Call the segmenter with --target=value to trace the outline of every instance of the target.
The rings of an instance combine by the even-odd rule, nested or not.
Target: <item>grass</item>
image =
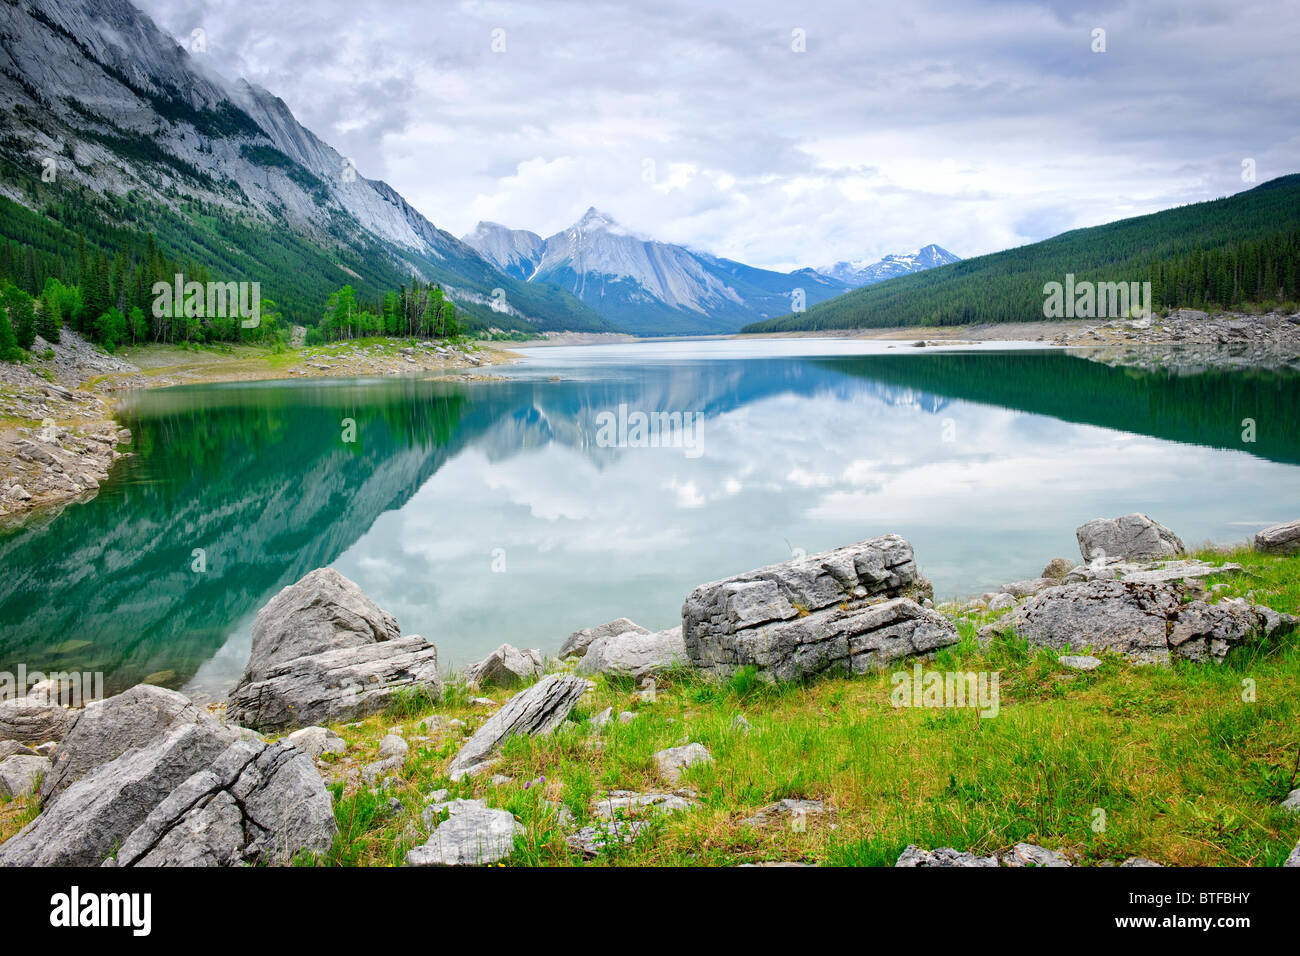
[[[335,729],[352,745],[339,773],[373,759],[383,733],[399,724],[413,748],[399,780],[381,795],[342,780],[333,787],[341,832],[334,848],[316,863],[326,865],[396,865],[429,834],[420,817],[426,795],[439,787],[510,810],[525,827],[508,865],[577,865],[582,860],[566,847],[558,806],[567,807],[578,826],[591,821],[591,799],[606,791],[666,789],[654,769],[654,752],[695,740],[709,748],[714,762],[686,770],[682,783],[698,795],[695,809],[658,818],[631,846],[609,848],[592,865],[690,866],[797,860],[835,865],[892,865],[907,843],[992,853],[1025,841],[1067,851],[1086,864],[1143,855],[1169,865],[1280,865],[1300,837],[1300,818],[1279,811],[1278,802],[1300,781],[1300,635],[1234,651],[1225,664],[1136,668],[1111,657],[1093,672],[1066,671],[1050,655],[1013,638],[979,646],[974,631],[983,618],[958,620],[963,639],[925,669],[1000,673],[1000,713],[982,720],[973,709],[893,708],[888,672],[774,687],[743,671],[723,683],[682,671],[659,677],[653,702],[642,699],[629,682],[600,679],[561,729],[548,737],[513,738],[490,773],[452,786],[443,771],[461,744],[495,709],[477,705],[458,687],[439,704],[404,698],[392,713]],[[1224,595],[1243,595],[1292,614],[1300,603],[1300,557],[1272,558],[1243,549],[1203,557],[1238,561],[1248,573],[1222,577]],[[826,817],[809,816],[801,833],[782,822],[760,830],[743,822],[763,806],[786,796],[824,800],[834,811]],[[608,706],[638,715],[593,731],[586,719]],[[445,718],[439,731],[417,733],[415,719],[433,713]],[[739,714],[752,725],[744,732],[732,723]],[[446,726],[451,717],[467,722],[463,729]],[[511,778],[493,785],[492,773]]]

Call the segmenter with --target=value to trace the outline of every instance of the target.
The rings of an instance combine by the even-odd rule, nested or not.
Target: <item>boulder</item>
[[[1073,562],[1065,558],[1058,557],[1051,560],[1044,568],[1040,576],[1043,578],[1054,579],[1058,580],[1063,577],[1075,566]]]
[[[883,666],[898,658],[928,653],[959,641],[956,627],[938,612],[922,607],[911,598],[928,596],[929,585],[919,576],[910,544],[895,534],[760,569],[695,588],[683,606],[683,640],[691,660],[699,669],[724,678],[744,666],[754,667],[763,680],[792,680],[826,671],[858,673]]]
[[[400,630],[393,616],[378,607],[357,585],[330,567],[312,571],[296,583],[283,588],[258,613],[254,621],[252,651],[242,682],[266,681],[275,666],[303,657],[341,648],[359,647],[400,638]]]
[[[385,709],[399,690],[422,690],[436,697],[440,692],[436,647],[417,636],[402,638],[395,620],[371,601],[354,583],[329,568],[315,570],[296,583],[283,589],[258,613],[253,626],[253,645],[249,663],[228,700],[228,716],[233,720],[258,730],[271,731],[292,727],[354,720]]]
[[[1173,532],[1144,514],[1133,513],[1112,519],[1097,518],[1085,523],[1076,529],[1076,537],[1084,562],[1117,557],[1151,560],[1174,557],[1186,550],[1181,539]]]
[[[437,866],[484,865],[496,862],[513,853],[515,836],[522,836],[526,832],[509,811],[489,808],[481,801],[458,801],[459,806],[450,809],[451,814],[447,820],[437,825],[426,843],[409,851],[405,859],[407,866]]]
[[[630,676],[637,678],[659,673],[672,667],[688,664],[689,660],[682,637],[682,627],[652,633],[636,630],[598,638],[591,643],[578,665],[576,673],[589,675],[600,673],[613,676]]]
[[[1300,841],[1291,852],[1283,864],[1284,867],[1300,867]]]
[[[32,756],[40,756],[41,754],[35,749],[11,740],[0,740],[0,761],[15,755]]]
[[[448,776],[456,781],[468,773],[473,774],[483,767],[506,739],[517,734],[548,734],[562,723],[590,685],[585,679],[571,676],[550,675],[514,696],[467,741],[448,767]]]
[[[596,818],[605,820],[629,818],[641,816],[654,812],[668,813],[689,809],[696,806],[696,801],[671,792],[654,792],[640,793],[632,791],[615,790],[592,800],[592,813]]]
[[[377,755],[382,759],[393,757],[405,757],[409,752],[409,745],[401,735],[393,733],[389,733],[381,740]]]
[[[223,727],[184,723],[169,730],[145,746],[133,748],[68,785],[30,824],[0,847],[0,866],[98,866],[123,843],[168,795],[197,772],[209,767],[233,743],[232,734]]]
[[[1039,578],[1012,582],[1001,587],[1001,593],[1007,594],[1016,599],[1025,598],[1060,583],[1057,578],[1044,576]]]
[[[895,867],[999,867],[998,859],[992,856],[982,857],[966,851],[960,851],[947,847],[943,847],[928,851],[909,844],[895,863]]]
[[[651,632],[626,618],[619,618],[598,627],[576,631],[569,635],[561,646],[557,656],[561,660],[573,656],[580,657],[584,655],[591,644],[601,638],[631,632],[647,634]]]
[[[1285,811],[1291,813],[1300,814],[1300,787],[1291,791],[1285,800],[1280,804],[1280,808]],[[20,758],[10,758],[14,760]]]
[[[1119,580],[1134,583],[1149,583],[1196,582],[1211,576],[1241,573],[1244,569],[1237,563],[1211,564],[1197,559],[1151,562],[1133,562],[1117,558],[1102,560],[1072,568],[1059,583],[1074,583],[1097,580]]]
[[[0,740],[10,740],[26,743],[36,743],[61,740],[67,732],[72,720],[72,714],[67,710],[42,698],[28,696],[0,701]]]
[[[193,774],[158,804],[124,842],[115,858],[118,866],[226,866],[248,864],[286,865],[302,851],[322,853],[331,847],[337,830],[332,801],[310,758],[287,742],[268,744],[248,739],[235,741],[206,768]]]
[[[1300,551],[1300,519],[1290,522],[1274,525],[1260,531],[1254,537],[1254,546],[1258,551],[1275,554],[1293,554]]]
[[[1014,607],[1016,603],[1016,599],[1012,594],[1005,592],[999,592],[988,602],[987,609],[990,612],[996,612],[1008,609]]]
[[[223,732],[219,722],[180,693],[155,686],[140,684],[112,697],[88,703],[76,716],[54,759],[52,768],[41,788],[42,801],[48,803],[69,786],[93,770],[116,759],[131,749],[149,744],[173,728],[183,725],[197,726],[209,735]]]
[[[264,679],[249,682],[246,678],[229,694],[227,712],[229,719],[262,731],[275,731],[303,725],[337,723],[357,720],[388,708],[397,692],[421,690],[435,697],[441,693],[436,647],[417,635],[368,645],[344,647],[271,666]]]
[[[1055,586],[1029,599],[1008,616],[988,626],[996,631],[1012,630],[1032,646],[1049,647],[1057,650],[1089,648],[1123,654],[1132,662],[1166,664],[1172,657],[1196,661],[1222,662],[1231,647],[1248,642],[1256,636],[1271,637],[1275,632],[1295,626],[1295,618],[1241,601],[1227,599],[1213,605],[1199,600],[1183,602],[1184,591],[1172,584],[1148,584],[1120,581],[1095,581]]]
[[[507,643],[501,645],[481,661],[469,667],[464,674],[467,684],[483,687],[494,685],[511,688],[542,675],[543,662],[540,652],[534,649],[520,650]]]
[[[667,749],[654,753],[653,759],[660,776],[673,785],[677,785],[680,781],[683,771],[692,766],[711,763],[713,758],[708,750],[698,742]]]
[[[307,755],[310,759],[315,760],[327,753],[342,754],[349,748],[344,739],[329,729],[317,726],[300,729],[288,735],[285,740]]]
[[[611,846],[631,844],[651,822],[646,820],[610,820],[596,824],[585,826],[566,838],[566,844],[572,850],[579,853],[586,859],[594,859],[605,849]]]
[[[823,801],[791,798],[786,798],[765,806],[752,816],[742,821],[743,824],[757,828],[762,828],[783,820],[791,820],[813,816],[821,816],[827,813],[827,809]]]
[[[1062,853],[1035,845],[1026,843],[1018,843],[1009,851],[1001,855],[1000,860],[1002,866],[1009,867],[1067,867],[1071,865]]]
[[[0,761],[0,797],[15,798],[30,796],[35,791],[40,781],[50,771],[51,761],[45,757],[28,755],[12,755]]]

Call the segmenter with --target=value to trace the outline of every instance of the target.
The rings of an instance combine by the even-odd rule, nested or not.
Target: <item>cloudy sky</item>
[[[594,204],[632,231],[762,266],[784,269],[910,251],[934,241],[964,258],[1038,240],[1067,230],[1243,190],[1243,160],[1253,160],[1257,181],[1300,170],[1300,4],[1286,0],[1118,0],[1090,5],[1071,2],[709,2],[705,0],[498,2],[494,0],[370,3],[359,0],[133,0],[178,39],[205,30],[208,62],[231,76],[244,76],[282,97],[303,123],[355,161],[362,175],[387,180],[436,224],[461,236],[483,218],[552,235]]]

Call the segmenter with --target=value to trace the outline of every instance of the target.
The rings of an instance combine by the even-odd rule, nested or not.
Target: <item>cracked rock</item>
[[[918,574],[911,545],[899,535],[889,535],[764,568],[695,588],[683,605],[683,638],[690,659],[700,669],[724,678],[749,665],[765,680],[792,680],[826,671],[857,673],[881,667],[896,659],[931,652],[960,640],[955,626],[942,615],[917,603],[913,598],[931,597],[929,585]]]
[[[506,739],[517,734],[549,734],[563,722],[590,685],[585,679],[571,676],[549,675],[513,697],[466,742],[448,767],[448,775],[453,781],[482,769]]]
[[[337,829],[331,800],[315,767],[307,756],[285,741],[270,745],[250,740],[239,740],[230,745],[210,766],[192,775],[166,797],[128,837],[115,857],[118,866],[225,866],[262,863],[282,866],[302,851],[323,852],[331,847]]]

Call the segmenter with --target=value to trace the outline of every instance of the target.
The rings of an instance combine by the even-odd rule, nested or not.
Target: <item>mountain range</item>
[[[462,240],[437,227],[386,183],[362,176],[347,158],[298,122],[284,101],[259,86],[218,75],[126,0],[5,0],[0,5],[0,238],[35,250],[47,274],[61,273],[82,242],[111,256],[152,236],[171,255],[223,279],[258,281],[291,322],[314,324],[329,294],[347,282],[368,302],[414,278],[441,284],[469,330],[497,328],[530,334],[554,330],[625,331],[646,335],[724,332],[822,303],[861,285],[956,260],[933,244],[912,255],[784,273],[637,236],[594,208],[569,228],[549,237],[484,222]]]
[[[838,262],[832,266],[819,269],[822,274],[837,279],[854,288],[872,284],[899,276],[961,261],[959,257],[935,244],[925,245],[915,253],[899,255],[891,254],[877,261],[862,260]]]
[[[934,244],[910,256],[889,256],[875,263],[840,263],[826,270],[802,269],[787,273],[752,267],[738,262],[640,236],[620,226],[611,216],[592,207],[573,225],[549,237],[484,221],[461,239],[511,277],[527,282],[551,284],[569,292],[619,327],[638,334],[658,334],[737,331],[744,324],[819,303],[865,284],[958,259]]]

